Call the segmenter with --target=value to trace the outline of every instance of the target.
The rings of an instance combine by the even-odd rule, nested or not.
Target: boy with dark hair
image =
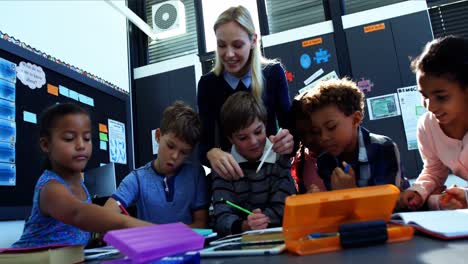
[[[239,233],[243,231],[261,229],[269,227],[277,227],[282,225],[284,202],[286,197],[296,193],[295,186],[290,173],[290,162],[289,157],[270,152],[265,158],[265,162],[257,174],[256,170],[262,158],[272,143],[266,137],[265,127],[267,116],[265,108],[262,103],[258,101],[249,92],[238,92],[228,97],[221,110],[221,123],[225,134],[232,144],[231,154],[239,164],[245,176],[238,180],[228,181],[213,172],[213,185],[212,183],[215,222],[215,226],[218,232],[223,235]],[[253,214],[247,214],[225,203],[226,199],[251,211]]]
[[[402,189],[408,188],[408,183],[401,175],[400,158],[397,145],[388,137],[371,133],[361,125],[364,113],[364,95],[354,82],[346,78],[321,82],[301,98],[304,111],[310,115],[311,133],[319,139],[320,148],[323,152],[317,159],[318,172],[328,190],[344,189],[348,188],[389,184],[393,184]]]
[[[198,115],[191,107],[180,101],[177,101],[165,109],[161,123],[161,127],[156,130],[155,136],[159,146],[159,152],[156,159],[133,171],[125,177],[117,190],[107,202],[105,206],[121,212],[117,202],[126,207],[133,203],[136,203],[138,218],[158,224],[182,222],[192,227],[202,228],[206,227],[208,220],[208,203],[204,171],[200,164],[192,164],[185,161],[192,151],[195,144],[199,141],[201,127]]]

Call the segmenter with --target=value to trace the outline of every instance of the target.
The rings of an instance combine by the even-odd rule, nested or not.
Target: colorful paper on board
[[[99,123],[99,132],[102,132],[107,133],[108,131],[107,126],[104,124]]]
[[[16,113],[16,108],[14,103],[10,101],[0,99],[0,119],[7,119],[5,120],[15,121]]]
[[[34,113],[29,112],[27,111],[23,111],[23,119],[25,122],[34,123],[32,124],[37,124],[37,115]]]
[[[101,150],[105,150],[106,152],[107,148],[107,142],[106,141],[102,141],[101,139],[100,144],[100,148]]]
[[[108,141],[108,137],[106,133],[104,133],[100,132],[99,135],[100,140],[102,141],[106,141],[107,142]]]
[[[70,97],[69,93],[69,89],[68,88],[61,85],[59,85],[59,91],[60,95],[67,97]]]
[[[2,79],[13,84],[16,83],[16,64],[9,61],[5,59],[1,58],[0,59],[0,79]]]
[[[59,95],[59,91],[58,87],[50,84],[47,84],[47,92],[50,94],[57,96]]]

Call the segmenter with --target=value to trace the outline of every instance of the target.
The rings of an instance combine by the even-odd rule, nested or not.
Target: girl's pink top
[[[414,185],[410,189],[417,191],[424,200],[435,190],[443,186],[449,174],[449,169],[456,175],[466,180],[468,179],[468,131],[464,136],[462,140],[454,139],[449,137],[443,132],[438,123],[434,114],[427,112],[419,119],[417,130],[418,147],[424,163],[424,166]]]

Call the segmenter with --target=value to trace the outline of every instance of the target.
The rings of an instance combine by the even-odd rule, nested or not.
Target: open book
[[[24,264],[40,263],[49,264],[57,264],[78,263],[84,261],[84,253],[83,246],[52,245],[54,246],[48,246],[32,248],[0,248],[0,263],[5,264],[21,263]]]
[[[432,236],[443,239],[455,239],[468,237],[468,209],[461,209],[457,210],[431,211],[401,213],[393,214],[390,222],[400,224],[407,224],[412,226],[416,229]]]

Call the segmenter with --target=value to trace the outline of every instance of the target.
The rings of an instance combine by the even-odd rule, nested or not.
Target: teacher
[[[215,66],[210,72],[199,79],[197,97],[199,112],[202,123],[202,135],[200,145],[200,158],[203,163],[211,167],[217,174],[226,179],[236,180],[243,176],[243,172],[230,153],[231,144],[228,138],[224,136],[220,121],[220,110],[227,98],[237,91],[249,91],[259,100],[263,102],[267,110],[268,117],[266,132],[273,145],[273,150],[280,154],[288,154],[292,152],[294,143],[292,135],[287,128],[290,128],[289,110],[291,105],[287,83],[284,71],[279,62],[264,58],[261,54],[252,18],[248,10],[243,5],[226,9],[217,19],[214,26],[217,43]],[[278,127],[283,128],[277,135]]]

